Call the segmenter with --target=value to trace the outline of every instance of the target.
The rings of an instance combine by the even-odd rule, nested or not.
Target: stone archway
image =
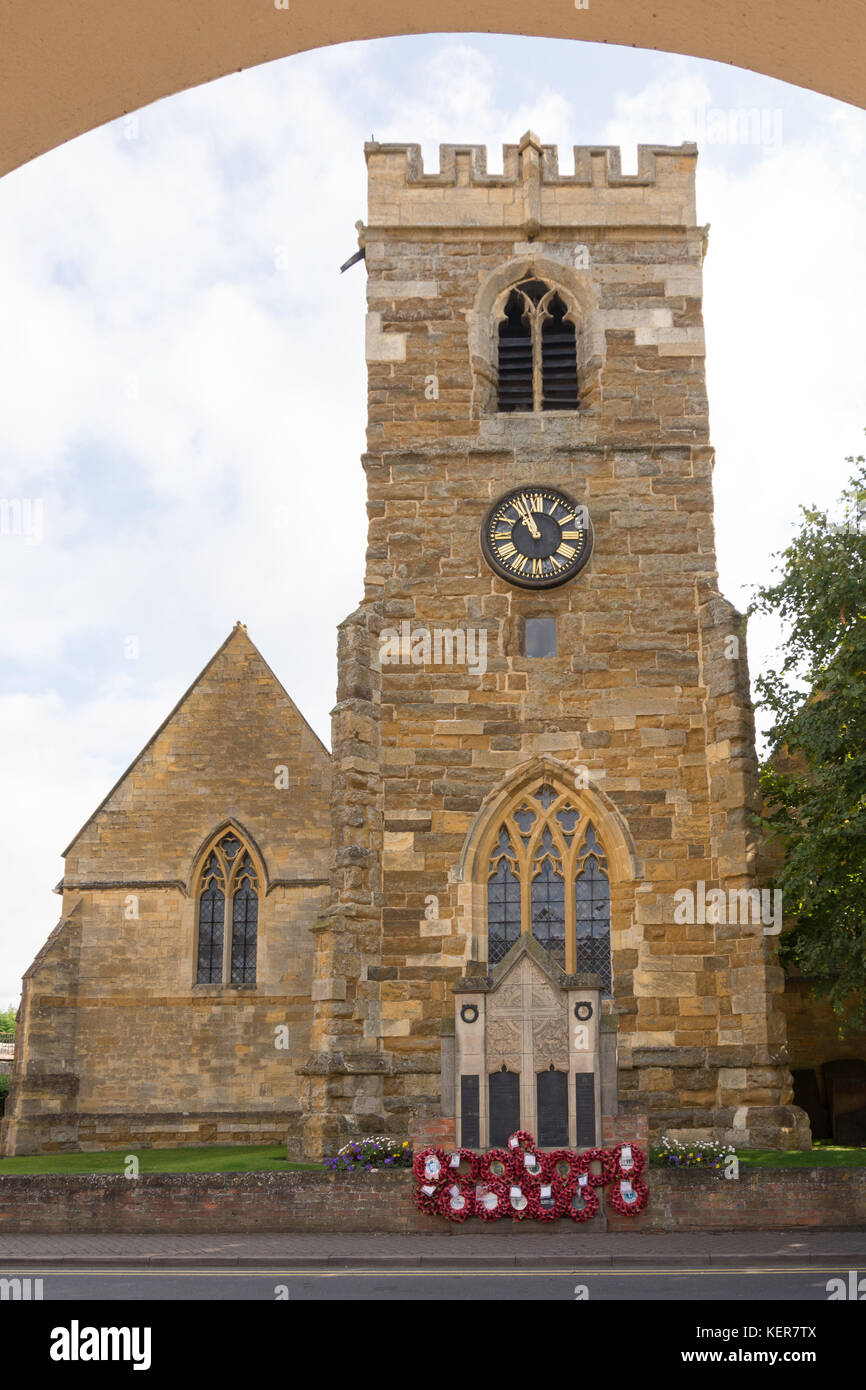
[[[618,0],[570,5],[543,0],[530,10],[519,0],[439,0],[435,10],[420,10],[414,0],[374,0],[360,8],[332,0],[265,0],[254,6],[247,0],[212,0],[204,17],[198,7],[167,0],[142,0],[135,6],[118,5],[115,0],[42,0],[5,0],[0,67],[0,175],[86,131],[156,100],[233,72],[318,47],[347,41],[429,32],[488,32],[573,39],[680,53],[744,67],[862,106],[866,105],[860,57],[866,45],[866,11],[858,0],[840,0],[820,12],[820,24],[811,0],[767,0],[745,24],[740,12],[725,6],[695,6],[694,0],[660,0],[652,7],[639,0]]]
[[[610,877],[610,931],[615,983],[618,951],[636,936],[634,899],[642,871],[627,827],[612,801],[577,768],[548,755],[531,759],[509,773],[488,794],[473,821],[451,876],[457,887],[457,917],[477,966],[453,986],[455,1005],[455,1042],[453,1054],[443,1052],[443,1079],[454,1098],[459,1135],[476,1134],[484,1147],[495,1130],[493,1081],[499,1073],[517,1080],[521,1124],[536,1125],[542,1116],[541,1081],[548,1079],[564,1081],[561,1123],[567,1127],[569,1145],[592,1146],[603,1117],[618,1114],[617,1018],[611,1002],[603,1002],[604,982],[595,965],[582,965],[566,952],[562,970],[525,927],[516,943],[496,962],[487,947],[487,872],[492,842],[507,810],[516,807],[533,788],[556,789],[550,815],[565,797],[574,807],[580,824],[591,823],[603,840]],[[588,1013],[573,1017],[574,1009],[589,1004]],[[575,931],[572,919],[566,933]]]

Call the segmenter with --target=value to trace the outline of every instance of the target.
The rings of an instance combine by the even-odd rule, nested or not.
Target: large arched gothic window
[[[504,304],[504,317],[499,325],[498,356],[498,409],[502,412],[523,412],[543,410],[576,410],[578,405],[577,348],[574,322],[568,317],[568,308],[558,291],[537,278],[519,282],[510,292]]]
[[[206,855],[199,879],[198,896],[197,983],[218,983],[255,984],[258,916],[258,878],[252,857],[235,831],[228,831],[221,836]],[[231,906],[227,921],[226,904]]]
[[[531,933],[563,970],[572,973],[593,971],[602,977],[605,997],[611,995],[610,890],[606,857],[591,821],[576,808],[570,795],[543,781],[506,814],[497,830],[488,864],[488,960],[491,965],[501,960],[523,933]]]

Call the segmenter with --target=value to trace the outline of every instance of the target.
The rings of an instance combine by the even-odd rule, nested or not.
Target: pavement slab
[[[0,1234],[0,1268],[61,1266],[106,1267],[297,1268],[511,1267],[522,1266],[639,1268],[651,1266],[722,1268],[741,1265],[796,1266],[830,1262],[866,1271],[866,1232],[750,1232],[657,1234],[588,1232],[579,1227],[565,1233],[527,1232],[513,1226],[489,1226],[478,1232],[459,1227],[426,1235],[319,1234],[119,1234],[68,1235]]]

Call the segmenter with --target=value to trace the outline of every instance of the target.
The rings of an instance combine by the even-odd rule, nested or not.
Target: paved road
[[[468,1301],[704,1302],[827,1301],[829,1278],[866,1277],[866,1232],[802,1232],[684,1233],[656,1236],[627,1233],[539,1232],[510,1227],[475,1230],[460,1228],[423,1236],[344,1234],[42,1235],[0,1234],[0,1278],[41,1279],[42,1301],[279,1301]]]
[[[5,1265],[2,1276],[29,1279],[31,1296],[39,1291],[34,1279],[40,1279],[43,1301],[285,1301],[582,1301],[735,1301],[748,1303],[772,1300],[828,1302],[827,1280],[849,1272],[837,1263],[822,1266],[705,1268],[579,1269],[553,1273],[549,1268],[518,1267],[469,1271],[465,1268],[340,1270],[280,1268],[248,1270],[192,1269],[185,1271],[118,1269],[17,1269]]]

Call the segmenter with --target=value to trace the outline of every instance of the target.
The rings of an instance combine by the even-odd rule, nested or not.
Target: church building
[[[368,143],[368,221],[358,227],[367,277],[368,543],[363,601],[341,625],[331,752],[316,737],[240,623],[65,851],[61,919],[26,975],[3,1139],[6,1154],[190,1143],[288,1142],[291,1155],[318,1157],[359,1134],[429,1135],[474,1148],[499,1144],[519,1126],[546,1145],[593,1146],[619,1115],[658,1134],[785,1148],[809,1145],[809,1120],[793,1099],[777,921],[768,907],[766,854],[756,833],[757,763],[741,617],[718,591],[701,302],[707,229],[695,221],[695,146],[640,146],[637,173],[623,174],[616,148],[576,146],[574,172],[560,173],[557,150],[528,132],[491,174],[483,146],[442,145],[439,173],[425,172],[418,145]]]

